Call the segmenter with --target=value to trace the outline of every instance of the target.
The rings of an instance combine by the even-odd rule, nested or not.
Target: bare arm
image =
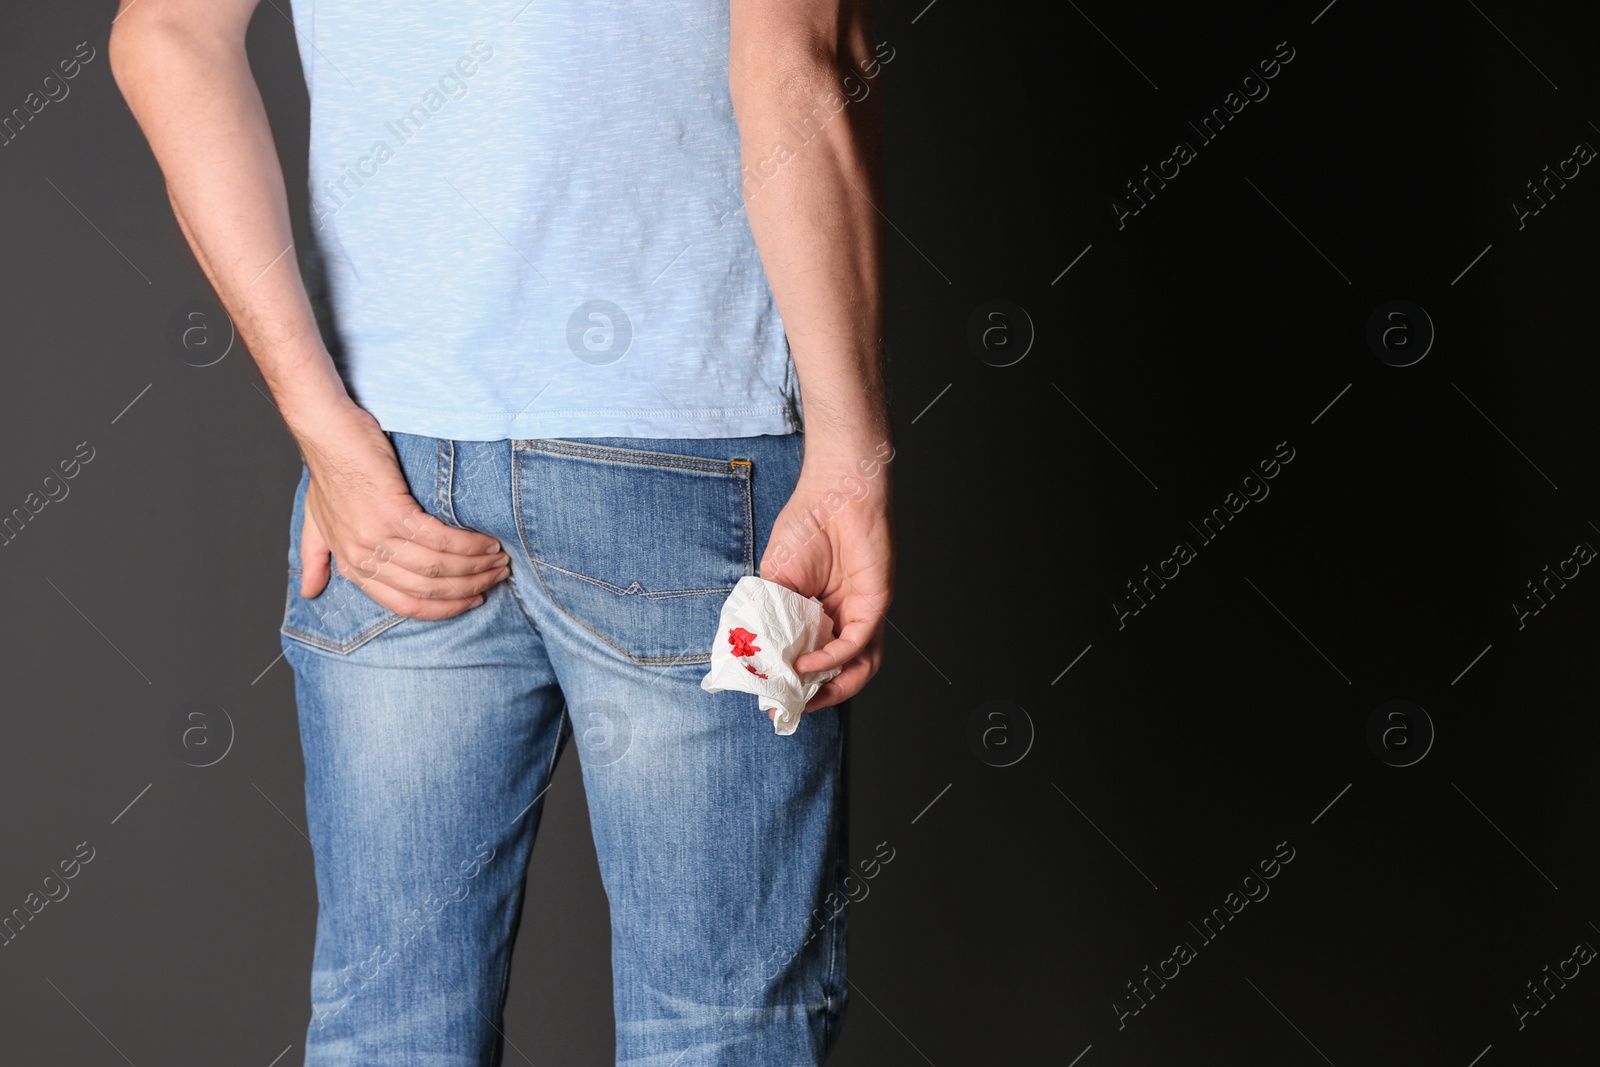
[[[327,582],[330,551],[340,571],[385,606],[410,616],[440,618],[466,610],[497,573],[498,546],[486,535],[454,529],[423,513],[405,486],[391,444],[373,419],[350,399],[321,338],[297,267],[281,165],[245,48],[246,31],[258,0],[124,0],[108,45],[113,75],[161,167],[174,213],[191,247],[262,373],[313,475],[302,539],[303,595],[316,596]]]
[[[800,384],[807,450],[798,487],[776,523],[761,569],[762,575],[822,599],[840,634],[826,649],[801,657],[796,667],[804,672],[842,665],[843,673],[814,696],[807,710],[837,703],[859,691],[877,670],[882,657],[883,617],[892,596],[895,551],[888,460],[893,457],[883,369],[883,226],[875,205],[881,185],[880,96],[868,73],[876,73],[867,0],[731,0],[730,88],[741,137],[745,201],[752,231],[788,336]]]

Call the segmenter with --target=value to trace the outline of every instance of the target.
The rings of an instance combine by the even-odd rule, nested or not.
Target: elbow
[[[150,58],[159,45],[157,38],[164,32],[162,28],[133,20],[132,14],[113,26],[107,46],[107,55],[113,79],[126,100],[136,92],[154,65]]]
[[[780,62],[763,71],[774,93],[782,99],[796,103],[813,103],[825,96],[838,94],[841,77],[841,57],[835,49],[816,46],[807,48],[798,48]]]
[[[804,88],[807,81],[837,70],[842,58],[842,51],[832,33],[813,27],[797,28],[776,32],[761,48],[752,50],[740,59],[747,69],[769,80],[796,84]]]
[[[108,60],[113,78],[125,99],[140,92],[143,87],[157,83],[176,66],[191,64],[216,68],[221,61],[243,53],[243,25],[188,24],[159,9],[147,12],[141,5],[124,8],[127,13],[113,25],[107,47]]]
[[[128,80],[132,77],[132,58],[129,53],[137,47],[130,39],[130,34],[123,26],[113,25],[107,44],[107,58],[115,82],[126,97]]]
[[[839,51],[830,44],[813,39],[795,41],[787,46],[775,48],[743,58],[734,58],[730,64],[730,90],[736,108],[772,108],[783,111],[804,110],[824,102],[828,97],[840,95],[841,71]]]

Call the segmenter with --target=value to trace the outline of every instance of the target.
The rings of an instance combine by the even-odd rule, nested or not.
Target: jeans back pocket
[[[707,663],[722,604],[739,578],[755,572],[750,459],[708,457],[558,440],[515,441],[514,462],[515,506],[520,535],[551,603],[632,661],[640,664]]]

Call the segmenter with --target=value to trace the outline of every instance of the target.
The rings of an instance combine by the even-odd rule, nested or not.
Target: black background
[[[1512,203],[1581,141],[1600,146],[1594,25],[1569,4],[1009,5],[879,3],[876,36],[895,50],[876,82],[886,105],[889,326],[902,558],[885,667],[854,712],[851,837],[862,858],[887,841],[896,855],[851,911],[852,1003],[835,1064],[1592,1064],[1600,980],[1585,968],[1520,1028],[1512,1002],[1538,1007],[1524,984],[1599,938],[1593,655],[1600,583],[1587,566],[1520,628],[1511,602],[1584,540],[1596,546],[1594,246],[1600,182],[1588,165],[1520,228]],[[187,366],[174,317],[218,307],[172,218],[159,171],[111,78],[104,47],[114,6],[11,1],[0,38],[0,111],[8,112],[84,39],[98,56],[0,155],[5,210],[0,512],[8,514],[85,439],[95,459],[0,555],[0,912],[10,912],[84,839],[96,858],[0,955],[0,1060],[79,1065],[297,1062],[306,1023],[315,900],[290,673],[278,656],[288,510],[300,461],[248,357]],[[612,1057],[607,919],[573,753],[562,761],[541,827],[507,1011],[508,1063],[601,1065]],[[265,2],[250,38],[303,234],[306,100],[286,4]],[[1400,298],[1423,308],[1438,336],[1420,363],[1390,366],[1366,342],[1369,315]],[[236,736],[226,759],[206,769],[184,765],[166,738],[187,700],[226,707]],[[1396,698],[1424,707],[1436,735],[1420,761],[1392,767],[1366,739],[1373,710]],[[1285,41],[1295,56],[1212,144],[1187,129]],[[1283,441],[1295,456],[1212,543],[1190,530]],[[1192,929],[1283,842],[1295,855],[1212,943]],[[1120,629],[1112,601],[1181,539],[1198,555]],[[1120,228],[1111,203],[1182,138],[1198,156]],[[966,342],[973,311],[998,298],[1027,311],[1004,322],[1008,356],[983,359]],[[1182,941],[1197,954],[1140,1012],[1126,985]],[[1020,705],[990,746],[969,743],[972,715],[991,699]],[[1393,736],[1391,759],[1416,758],[1426,731],[1415,717]]]

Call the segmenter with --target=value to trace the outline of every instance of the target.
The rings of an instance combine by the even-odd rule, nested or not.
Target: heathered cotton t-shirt
[[[296,248],[328,344],[352,397],[387,430],[465,440],[547,437],[730,437],[788,433],[800,429],[798,386],[783,327],[750,231],[741,193],[739,138],[728,87],[729,0],[402,0],[292,0],[293,15],[310,97],[309,177],[314,248]]]

